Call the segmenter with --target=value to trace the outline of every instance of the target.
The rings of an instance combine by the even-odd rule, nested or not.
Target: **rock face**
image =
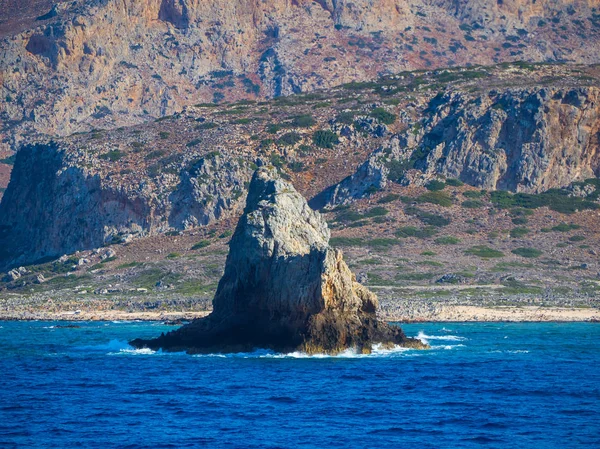
[[[390,181],[403,184],[422,183],[439,176],[458,179],[473,186],[489,190],[507,190],[515,192],[539,193],[549,189],[569,186],[573,181],[596,177],[600,174],[600,89],[593,87],[567,89],[544,87],[538,88],[495,90],[476,95],[460,92],[450,92],[433,97],[419,122],[411,124],[405,132],[393,136],[349,177],[327,189],[311,200],[311,205],[316,208],[339,204],[352,199],[367,196],[374,188],[381,189]]]
[[[0,5],[0,132],[6,135],[0,143],[0,153],[14,151],[34,133],[62,136],[94,128],[107,128],[135,124],[180,111],[183,106],[203,102],[282,95],[359,80],[375,79],[379,73],[520,60],[597,63],[600,26],[597,0],[388,0],[375,2],[371,0],[234,0],[230,1],[200,0],[72,0],[1,0]]]
[[[269,348],[280,351],[302,350],[311,353],[321,352],[334,353],[351,347],[368,352],[374,343],[393,344],[414,347],[423,347],[419,341],[407,338],[400,328],[378,321],[376,316],[377,300],[375,295],[358,283],[343,260],[341,252],[330,247],[328,243],[330,234],[325,220],[310,208],[305,200],[290,184],[279,179],[274,170],[262,168],[255,173],[250,186],[245,210],[232,239],[224,273],[213,301],[213,312],[209,316],[153,340],[134,340],[133,346],[197,352],[227,352],[251,350],[255,348]]]
[[[244,185],[250,178],[251,170],[235,158],[212,154],[181,161],[172,175],[157,179],[134,173],[135,181],[114,183],[110,175],[93,168],[99,164],[89,153],[80,151],[70,152],[55,142],[26,146],[18,153],[11,182],[0,204],[0,267],[31,263],[80,250],[96,248],[111,243],[123,243],[134,237],[140,237],[212,223],[242,209]]]

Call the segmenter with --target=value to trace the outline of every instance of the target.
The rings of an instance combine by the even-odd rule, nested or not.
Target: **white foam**
[[[370,354],[364,354],[360,353],[355,349],[350,348],[335,355],[325,354],[308,354],[300,351],[296,351],[289,353],[278,353],[268,350],[261,349],[252,352],[225,354],[208,354],[194,355],[194,357],[245,358],[243,359],[255,358],[278,359],[327,359],[331,358],[344,359],[365,358],[388,357],[394,357],[404,355],[409,351],[413,354],[419,352],[409,348],[395,346],[391,348],[385,348],[380,344],[375,344]]]
[[[493,350],[488,352],[494,353],[498,353],[517,354],[525,354],[531,352],[528,350]]]
[[[435,335],[428,335],[421,331],[420,331],[416,338],[422,341],[423,343],[428,344],[430,340],[453,341],[464,341],[468,338],[458,336],[450,335],[443,335],[439,336]]]
[[[461,347],[465,347],[465,345],[461,344],[457,344],[459,345],[443,345],[431,346],[431,349],[435,349],[452,350]]]
[[[111,352],[107,354],[109,355],[152,355],[157,353],[157,352],[148,348],[135,349],[135,348],[130,347],[125,349],[121,349],[117,352]]]

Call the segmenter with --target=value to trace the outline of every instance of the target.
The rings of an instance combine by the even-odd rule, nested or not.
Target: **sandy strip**
[[[380,313],[380,318],[389,321],[416,322],[546,322],[550,321],[563,322],[578,322],[593,321],[600,322],[600,310],[592,308],[521,307],[506,307],[488,308],[472,306],[441,306],[429,311],[418,310],[412,313]],[[30,320],[51,321],[164,321],[189,320],[205,316],[210,312],[131,312],[103,310],[92,311],[37,312],[0,312],[0,320],[19,320],[26,321]]]
[[[391,321],[412,321],[435,322],[547,322],[551,321],[562,322],[578,322],[591,321],[600,322],[600,310],[591,308],[567,308],[545,307],[504,307],[490,308],[471,306],[441,306],[432,311],[426,312],[420,311],[411,315],[382,314],[382,318]]]

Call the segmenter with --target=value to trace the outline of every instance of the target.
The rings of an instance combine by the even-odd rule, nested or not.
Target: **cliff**
[[[591,64],[597,62],[600,25],[597,0],[480,1],[466,0],[355,1],[269,0],[205,1],[193,0],[55,1],[30,0],[22,2],[2,0],[0,10],[10,12],[0,18],[0,130],[5,136],[0,144],[0,157],[13,151],[36,135],[63,136],[96,128],[115,128],[139,123],[181,111],[184,106],[202,102],[262,98],[311,91],[352,81],[372,80],[380,75],[401,71],[520,60],[535,61],[560,61]]]
[[[394,327],[378,321],[376,316],[377,300],[375,295],[358,283],[343,260],[341,252],[329,246],[330,234],[325,220],[308,206],[307,202],[290,184],[279,179],[274,169],[259,169],[254,175],[250,184],[245,209],[232,238],[223,276],[220,281],[213,302],[213,312],[208,316],[153,340],[136,340],[131,343],[135,347],[196,352],[239,352],[262,348],[284,351],[302,350],[311,353],[337,353],[348,348],[355,348],[363,352],[369,352],[373,344],[399,345],[413,347],[424,347],[419,341],[407,338],[399,327]]]
[[[349,200],[366,196],[392,182],[423,185],[435,177],[455,178],[473,186],[488,190],[506,190],[516,192],[539,193],[552,188],[566,187],[574,181],[596,177],[600,172],[599,134],[600,130],[600,89],[596,87],[574,89],[536,88],[514,88],[501,91],[494,90],[475,95],[464,92],[441,93],[431,99],[421,118],[370,155],[354,174],[323,191],[312,200],[311,204],[317,208],[339,204]]]
[[[211,154],[203,157],[188,153],[178,164],[177,173],[162,179],[140,177],[131,170],[129,182],[114,183],[110,173],[102,173],[98,157],[81,150],[70,152],[55,142],[25,146],[18,154],[11,182],[0,205],[0,240],[2,244],[0,260],[10,260],[12,264],[27,263],[54,258],[83,249],[97,248],[109,243],[121,243],[145,236],[207,224],[226,217],[241,208],[240,196],[251,173],[249,167],[227,157]]]
[[[599,170],[598,152],[599,110],[598,67],[516,64],[391,75],[366,83],[354,83],[309,94],[283,97],[263,102],[245,101],[231,104],[190,106],[181,113],[146,124],[108,131],[97,130],[24,147],[16,156],[12,180],[0,204],[1,269],[144,237],[177,233],[211,225],[226,218],[237,218],[242,211],[248,182],[258,162],[273,164],[305,197],[314,198],[310,204],[318,208],[366,197],[396,184],[422,185],[437,177],[460,178],[467,184],[491,190],[504,189],[516,192],[540,192],[596,176]]]

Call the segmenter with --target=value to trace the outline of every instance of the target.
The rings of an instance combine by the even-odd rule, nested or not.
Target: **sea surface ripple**
[[[151,337],[173,328],[157,323],[79,323],[77,328],[64,328],[65,323],[43,322],[0,322],[0,448],[178,448],[195,447],[226,448],[407,448],[600,448],[600,325],[595,323],[459,323],[402,325],[406,333],[428,342],[433,349],[427,351],[377,348],[370,356],[348,351],[337,356],[274,353],[263,350],[243,354],[192,356],[182,353],[164,353],[130,348],[126,341],[138,337]]]

